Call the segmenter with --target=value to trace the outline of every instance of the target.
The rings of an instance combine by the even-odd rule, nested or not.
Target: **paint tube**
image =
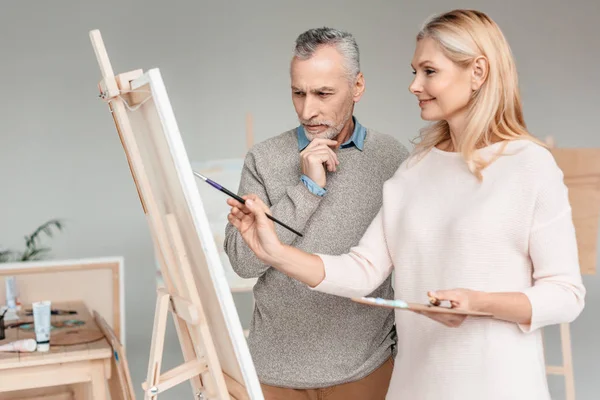
[[[5,344],[0,346],[0,352],[32,352],[36,350],[37,345],[36,340],[32,339],[22,339],[24,340],[19,340]]]
[[[51,301],[32,302],[34,322],[34,327],[37,345],[37,350],[41,352],[45,352],[49,350],[51,322]]]
[[[13,276],[9,276],[5,278],[6,294],[6,303],[9,310],[15,310],[17,306],[17,299],[18,295],[15,277]]]

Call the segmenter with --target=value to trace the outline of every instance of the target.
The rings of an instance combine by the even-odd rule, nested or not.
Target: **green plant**
[[[53,237],[53,228],[61,232],[64,226],[62,221],[56,219],[52,219],[39,226],[31,235],[25,237],[25,250],[21,252],[10,250],[0,250],[0,263],[19,261],[38,260],[43,258],[51,249],[48,247],[40,247],[41,238],[43,234],[49,237]]]

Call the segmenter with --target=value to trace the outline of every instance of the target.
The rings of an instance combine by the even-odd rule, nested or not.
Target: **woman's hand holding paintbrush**
[[[273,264],[275,261],[273,256],[279,253],[282,245],[277,236],[272,222],[265,218],[259,219],[254,214],[246,205],[250,206],[255,202],[261,206],[263,212],[268,216],[269,208],[261,202],[256,195],[243,196],[244,205],[235,199],[227,199],[227,204],[232,207],[228,218],[230,223],[236,227],[246,242],[260,260],[268,264]]]

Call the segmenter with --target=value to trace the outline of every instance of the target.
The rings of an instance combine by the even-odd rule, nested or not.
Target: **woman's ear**
[[[489,70],[488,68],[489,66],[488,60],[483,56],[481,56],[476,58],[472,65],[472,90],[477,91],[483,84],[487,78]]]

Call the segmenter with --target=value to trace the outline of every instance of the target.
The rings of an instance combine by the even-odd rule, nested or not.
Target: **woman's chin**
[[[438,116],[431,113],[425,112],[427,111],[423,111],[422,110],[421,115],[422,120],[429,121],[438,121],[442,119]]]

